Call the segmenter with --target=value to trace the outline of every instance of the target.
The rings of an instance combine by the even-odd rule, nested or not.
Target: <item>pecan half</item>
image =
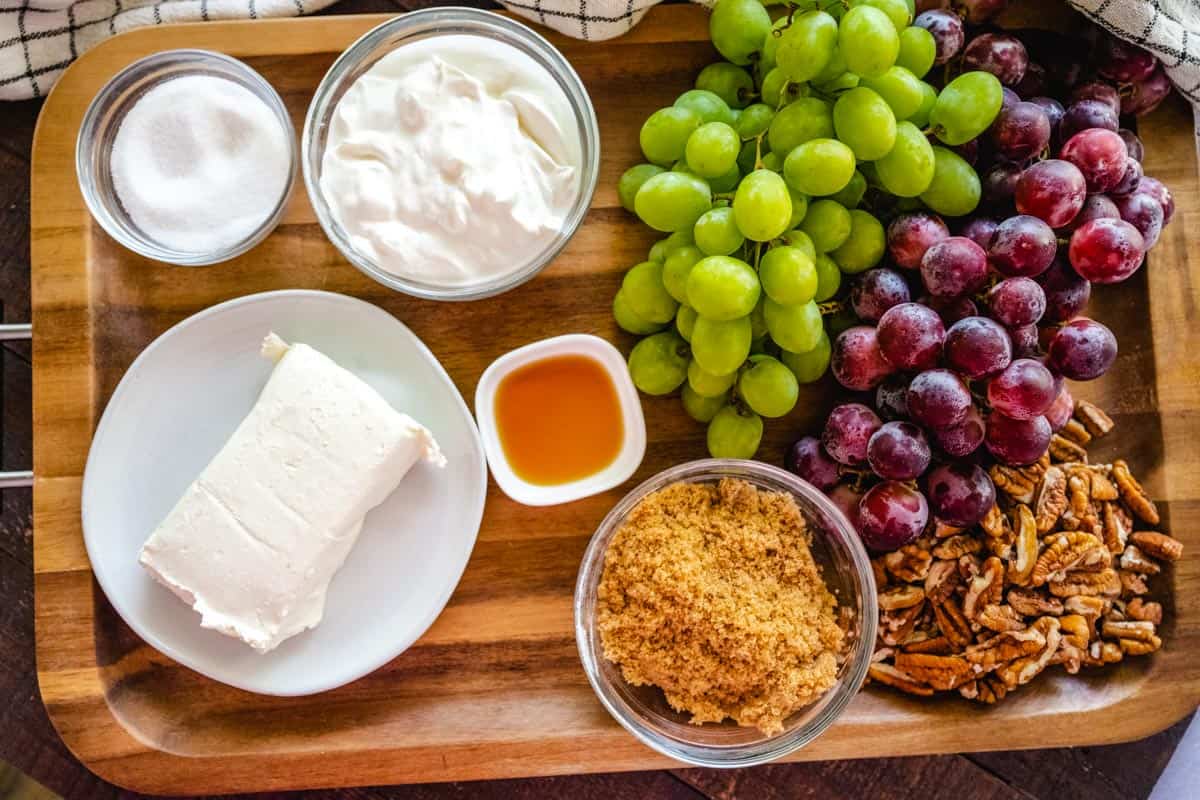
[[[1116,501],[1119,497],[1119,493],[1117,487],[1109,478],[1105,470],[1097,469],[1091,470],[1091,498],[1096,501]]]
[[[1058,433],[1052,435],[1049,445],[1049,452],[1052,458],[1058,461],[1087,463],[1087,452],[1083,447]]]
[[[1143,595],[1149,592],[1149,588],[1144,578],[1141,574],[1123,569],[1118,571],[1118,574],[1122,589],[1121,592],[1123,596],[1136,595]]]
[[[1118,645],[1112,642],[1096,640],[1091,643],[1088,650],[1087,657],[1082,664],[1086,666],[1100,666],[1118,662],[1122,660],[1124,653]]]
[[[919,682],[927,684],[937,690],[952,690],[974,676],[972,665],[960,655],[940,655],[925,653],[898,653],[894,660],[896,669],[906,673]]]
[[[955,589],[961,584],[961,578],[958,571],[957,563],[953,561],[938,561],[932,565],[925,579],[924,588],[926,597],[935,605],[943,602],[954,594]]]
[[[980,553],[983,549],[983,544],[976,536],[965,534],[959,534],[943,540],[933,548],[932,555],[940,559],[955,560],[964,555]]]
[[[1059,432],[1063,437],[1080,446],[1086,446],[1093,438],[1086,428],[1079,420],[1073,418],[1068,420],[1064,426]]]
[[[968,583],[962,606],[963,613],[969,620],[976,620],[983,608],[988,605],[999,604],[1003,598],[1004,580],[1004,567],[1000,559],[993,556],[986,559],[981,566],[979,574]]]
[[[1015,545],[1015,557],[1009,564],[1009,581],[1020,586],[1029,586],[1033,579],[1033,574],[1038,558],[1039,541],[1034,516],[1029,507],[1025,505],[1018,505],[1014,511]]]
[[[1027,626],[1024,617],[1011,606],[1006,604],[991,604],[984,607],[977,615],[975,621],[984,628],[997,633],[1022,629]]]
[[[884,565],[889,573],[902,581],[913,583],[924,581],[934,557],[930,552],[915,545],[910,544],[884,556]]]
[[[1078,595],[1092,596],[1115,597],[1120,594],[1122,588],[1121,581],[1115,569],[1108,568],[1097,572],[1074,571],[1059,580],[1050,581],[1047,585],[1052,595],[1060,597],[1072,597]]]
[[[999,507],[997,504],[993,504],[980,522],[980,526],[986,535],[992,538],[1004,538],[1010,529],[1008,518]]]
[[[963,532],[964,528],[949,525],[939,520],[933,520],[933,534],[935,539],[942,539],[957,535]]]
[[[868,675],[873,680],[910,694],[929,697],[934,694],[933,688],[917,681],[911,676],[889,664],[881,663],[874,663],[869,666]]]
[[[1034,510],[1037,532],[1043,534],[1050,532],[1068,507],[1066,474],[1059,466],[1051,466],[1045,471],[1038,489]]]
[[[1060,618],[1061,634],[1061,640],[1058,652],[1051,659],[1050,663],[1063,665],[1068,673],[1075,674],[1087,659],[1087,651],[1090,643],[1091,633],[1091,624],[1082,615],[1068,615]]]
[[[906,585],[889,589],[878,593],[877,603],[880,609],[887,611],[893,611],[910,608],[921,604],[925,598],[925,590],[919,586]]]
[[[1031,581],[1033,585],[1040,586],[1051,580],[1060,580],[1070,571],[1092,567],[1107,567],[1111,562],[1111,554],[1099,539],[1090,534],[1077,531],[1053,533],[1046,540],[1046,546],[1039,556],[1032,572]]]
[[[1134,514],[1149,524],[1156,525],[1160,523],[1160,516],[1155,505],[1139,482],[1132,476],[1127,463],[1123,460],[1117,460],[1112,463],[1112,475],[1122,498]]]
[[[956,599],[948,598],[944,602],[933,604],[934,618],[938,628],[945,637],[957,648],[965,647],[974,638],[970,625]]]
[[[1006,596],[1009,605],[1018,613],[1024,616],[1061,615],[1064,611],[1064,604],[1060,599],[1048,596],[1041,591],[1028,588],[1013,588],[1008,591]]]
[[[1066,598],[1063,603],[1064,609],[1071,614],[1082,616],[1093,626],[1100,617],[1109,610],[1109,601],[1097,596],[1078,595]]]
[[[1154,531],[1138,531],[1131,534],[1130,540],[1146,554],[1164,561],[1176,561],[1182,556],[1183,546],[1182,542],[1170,536]]]
[[[1125,549],[1120,558],[1120,567],[1125,570],[1142,574],[1153,575],[1161,573],[1161,565],[1146,557],[1139,547],[1131,543]]]
[[[882,591],[889,584],[889,578],[883,563],[882,557],[875,557],[870,560],[871,567],[877,591]]]
[[[902,646],[903,651],[909,653],[923,653],[945,655],[953,653],[955,649],[952,643],[944,636],[940,635],[935,637],[928,637],[919,641],[907,642]]]
[[[924,603],[893,611],[884,611],[880,613],[878,634],[881,641],[885,644],[891,646],[898,646],[912,633],[924,609]]]
[[[1008,495],[1014,502],[1023,503],[1032,503],[1040,476],[1034,478],[1020,469],[1001,465],[993,465],[989,471],[996,488]]]
[[[1112,502],[1105,502],[1103,510],[1103,535],[1106,546],[1114,555],[1122,553],[1126,545],[1132,526],[1132,520],[1127,513],[1119,504]]]
[[[1163,610],[1160,603],[1144,601],[1141,597],[1136,597],[1129,601],[1126,607],[1126,615],[1133,620],[1150,622],[1157,626],[1162,624]]]
[[[1154,652],[1161,648],[1161,639],[1156,635],[1154,623],[1148,621],[1133,620],[1129,621],[1105,621],[1102,626],[1101,631],[1102,636],[1109,639],[1115,639],[1122,652],[1128,655],[1143,655]]]
[[[1037,652],[1013,660],[997,668],[996,673],[1010,690],[1027,683],[1043,671],[1057,651],[1061,640],[1060,623],[1058,617],[1039,617],[1028,630],[1039,632],[1043,639],[1042,648]]]
[[[1114,426],[1113,420],[1100,408],[1085,400],[1076,401],[1075,416],[1093,437],[1099,438],[1110,432]]]
[[[1088,516],[1091,497],[1091,490],[1092,476],[1089,470],[1083,466],[1077,466],[1070,469],[1067,473],[1067,485],[1068,507],[1071,514],[1077,519],[1082,519]]]
[[[1044,628],[1029,627],[1023,630],[1001,633],[967,647],[963,655],[966,660],[987,672],[1015,659],[1039,653],[1046,645]]]
[[[997,703],[1007,695],[1008,690],[1003,681],[989,675],[980,678],[968,684],[964,684],[958,691],[964,698],[989,705]]]

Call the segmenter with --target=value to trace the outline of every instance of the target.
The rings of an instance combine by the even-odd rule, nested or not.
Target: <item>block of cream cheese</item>
[[[393,409],[374,389],[321,353],[304,344],[288,345],[273,333],[263,342],[263,355],[278,362],[250,413],[143,545],[139,560],[145,569],[201,615],[201,625],[240,639],[261,653],[268,652],[293,635],[316,626],[322,618],[327,587],[355,544],[367,512],[387,498],[414,464],[421,459],[441,467],[446,463],[431,433],[408,416]]]

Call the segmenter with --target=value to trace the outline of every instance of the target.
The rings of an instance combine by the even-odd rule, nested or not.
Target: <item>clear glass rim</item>
[[[335,61],[320,82],[308,109],[302,134],[301,171],[312,208],[327,237],[349,262],[375,281],[406,294],[430,300],[461,301],[480,299],[503,293],[532,279],[554,260],[578,230],[591,205],[599,175],[600,149],[599,129],[592,101],[580,77],[562,54],[541,35],[521,23],[491,11],[459,6],[429,7],[401,14],[372,28],[346,49]],[[450,287],[404,278],[385,271],[354,248],[340,225],[335,221],[319,187],[319,174],[323,145],[318,153],[317,140],[321,128],[327,125],[344,90],[344,78],[394,40],[398,47],[403,40],[452,32],[487,34],[521,50],[545,68],[565,94],[578,124],[582,157],[580,191],[557,237],[521,269],[488,282]]]
[[[763,462],[728,459],[706,459],[683,463],[654,475],[629,492],[602,520],[585,551],[577,578],[573,607],[577,648],[586,675],[598,699],[613,718],[642,743],[660,753],[694,766],[722,768],[747,767],[774,761],[804,747],[823,732],[840,716],[865,681],[877,632],[877,605],[874,578],[868,554],[848,519],[821,491],[789,472]],[[833,523],[833,532],[849,552],[855,589],[862,616],[860,633],[848,654],[849,669],[835,687],[818,716],[797,728],[752,744],[720,747],[686,743],[650,730],[614,692],[599,670],[603,655],[593,647],[592,632],[584,620],[589,610],[587,602],[590,586],[598,581],[604,565],[604,552],[623,519],[647,494],[676,482],[713,480],[729,476],[758,478],[786,486],[791,492],[818,507]]]
[[[290,199],[299,171],[299,147],[289,113],[278,92],[263,76],[244,62],[221,53],[201,49],[183,48],[158,52],[134,61],[109,79],[88,105],[77,134],[75,153],[76,173],[83,199],[92,217],[110,237],[126,248],[147,258],[179,266],[207,266],[227,261],[245,253],[266,239],[278,225]],[[94,173],[98,128],[115,107],[129,102],[130,98],[120,98],[121,94],[155,72],[178,66],[168,80],[188,74],[188,64],[217,64],[226,72],[235,73],[256,87],[283,127],[288,148],[289,170],[286,185],[270,214],[254,232],[234,245],[207,253],[178,251],[161,245],[137,232],[109,210],[109,204],[120,208],[120,200],[114,195],[104,199],[98,190]],[[98,155],[106,163],[112,154],[106,152]]]

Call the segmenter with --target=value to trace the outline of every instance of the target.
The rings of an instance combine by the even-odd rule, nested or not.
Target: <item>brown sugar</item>
[[[690,714],[694,724],[732,719],[739,725],[757,727],[765,734],[777,733],[788,715],[816,699],[834,684],[845,635],[837,623],[837,602],[827,588],[812,557],[804,519],[792,495],[760,490],[743,480],[723,479],[719,484],[677,483],[646,496],[632,511],[608,547],[598,595],[598,624],[605,657],[619,665],[629,684],[659,686],[673,709]]]

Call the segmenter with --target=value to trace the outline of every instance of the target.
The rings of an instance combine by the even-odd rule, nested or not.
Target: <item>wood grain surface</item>
[[[452,309],[387,294],[335,257],[302,201],[294,203],[285,225],[272,241],[232,265],[188,275],[120,253],[85,220],[70,180],[43,201],[35,177],[35,288],[38,336],[37,581],[39,668],[48,705],[68,743],[107,776],[171,791],[433,779],[537,773],[548,760],[561,772],[663,763],[632,744],[599,710],[579,673],[568,631],[570,583],[585,537],[618,493],[543,518],[492,493],[480,545],[453,605],[421,644],[373,677],[314,701],[269,701],[219,687],[167,662],[133,637],[94,591],[78,539],[79,429],[87,429],[131,357],[167,325],[210,303],[251,290],[289,285],[318,286],[357,294],[387,307],[425,337],[468,397],[480,369],[507,347],[563,331],[554,321],[570,315],[580,329],[613,336],[605,307],[619,272],[646,246],[647,236],[614,208],[614,177],[634,158],[632,145],[607,136],[601,189],[584,235],[536,282],[504,298]],[[1083,732],[1093,741],[1111,741],[1148,732],[1195,707],[1196,671],[1182,658],[1195,643],[1195,620],[1177,605],[1167,651],[1140,669],[1124,669],[1085,683],[1059,681],[986,715],[956,702],[935,710],[886,695],[864,694],[843,724],[805,756],[1028,746]],[[1145,284],[1129,294],[1098,297],[1101,317],[1125,316],[1118,328],[1124,349],[1116,376],[1092,394],[1116,410],[1127,441],[1140,441],[1134,460],[1159,498],[1167,498],[1174,531],[1195,546],[1195,536],[1178,529],[1196,514],[1190,485],[1167,481],[1162,464],[1177,457],[1163,440],[1188,434],[1156,413],[1172,390],[1163,376],[1176,369],[1196,371],[1185,340],[1162,361],[1154,329],[1176,331],[1194,300],[1183,228],[1194,205],[1195,166],[1183,112],[1171,107],[1150,121],[1148,171],[1169,181],[1181,202],[1180,219],[1148,275],[1155,299],[1146,325]],[[700,29],[654,13],[617,59],[596,59],[580,44],[557,40],[592,87],[603,127],[631,130],[646,113],[678,92],[708,55]],[[904,783],[886,778],[889,763],[901,774],[937,777],[939,785],[977,785],[982,796],[1011,796],[1005,783],[949,758],[871,762],[884,770],[855,771],[853,764],[782,766],[732,773],[685,770],[675,775],[709,796],[731,796],[740,790],[794,797],[796,785],[875,788],[883,797]],[[255,52],[268,37],[290,53],[251,59],[281,90],[297,118],[331,54],[304,55],[304,36],[249,37],[235,53]],[[659,441],[638,477],[702,452],[701,440],[672,405],[652,403],[648,409]],[[499,691],[505,699],[484,723],[523,723],[527,739],[500,727],[433,731],[420,724],[432,719],[475,720]],[[504,784],[514,791],[614,792],[615,777]],[[321,28],[317,50],[337,50],[369,23],[328,20]],[[638,96],[639,57],[663,70],[661,95]],[[560,735],[563,703],[584,723],[586,737]],[[808,423],[800,417],[775,428],[774,450]],[[684,787],[652,777],[642,793],[669,796]],[[1162,766],[1170,737],[1139,763]],[[216,33],[194,28],[185,41],[195,46]],[[55,155],[44,162],[66,176],[70,161]],[[146,744],[155,744],[176,754],[166,765]],[[131,60],[139,50],[126,40],[121,51],[115,57]],[[1173,409],[1190,412],[1189,398],[1175,393]],[[1173,575],[1174,583],[1197,580],[1194,570]],[[1176,294],[1159,304],[1168,284]],[[105,78],[98,68],[90,92]],[[1130,786],[1144,793],[1148,778]]]

